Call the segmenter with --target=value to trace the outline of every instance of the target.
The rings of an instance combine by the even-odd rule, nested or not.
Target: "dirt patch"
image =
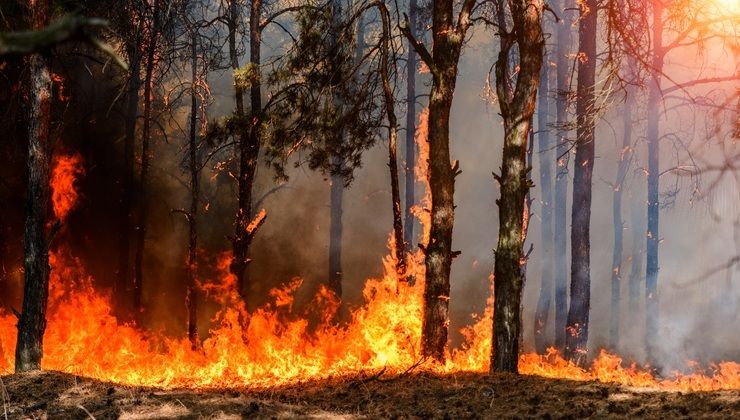
[[[451,418],[632,418],[636,417],[665,418],[738,418],[740,414],[740,391],[684,393],[621,387],[616,385],[548,379],[532,376],[465,374],[443,376],[421,373],[399,377],[378,375],[307,382],[267,389],[167,390],[121,386],[55,372],[39,372],[4,376],[0,385],[3,401],[0,419],[44,418],[53,419],[202,419],[281,418]]]

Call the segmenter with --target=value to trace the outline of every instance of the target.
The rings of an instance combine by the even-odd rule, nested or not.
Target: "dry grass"
[[[683,393],[629,388],[606,384],[547,379],[530,376],[464,374],[441,376],[420,372],[399,377],[369,376],[305,382],[283,387],[265,389],[177,390],[126,387],[54,372],[11,375],[1,378],[0,389],[7,418],[92,419],[176,419],[307,418],[334,419],[373,418],[634,418],[740,418],[740,391],[727,391],[711,393]]]

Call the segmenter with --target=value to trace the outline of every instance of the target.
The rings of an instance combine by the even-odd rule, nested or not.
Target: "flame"
[[[82,165],[82,159],[79,154],[64,156],[57,156],[54,161],[50,185],[52,190],[52,201],[54,213],[59,220],[65,220],[78,201],[78,192],[76,188],[75,183],[78,177],[84,174],[84,169]]]
[[[296,279],[269,292],[270,302],[250,313],[235,290],[236,279],[228,270],[231,255],[221,254],[217,260],[215,280],[198,282],[205,295],[221,306],[211,321],[211,329],[199,347],[194,349],[187,338],[175,338],[149,333],[115,319],[110,296],[97,290],[82,261],[62,247],[50,253],[51,272],[47,330],[44,339],[43,369],[60,371],[126,385],[168,388],[266,387],[306,380],[359,374],[382,369],[389,374],[402,373],[415,367],[440,374],[464,371],[488,372],[492,336],[493,297],[489,296],[485,312],[461,332],[466,340],[461,347],[450,351],[446,365],[423,361],[420,350],[424,273],[424,259],[420,250],[409,256],[408,271],[417,279],[414,285],[401,281],[390,256],[383,260],[384,276],[366,281],[361,305],[352,310],[349,323],[339,326],[334,321],[340,302],[328,288],[321,288],[306,311],[298,311],[292,303],[302,280]],[[566,361],[552,348],[545,355],[525,354],[519,358],[520,373],[540,376],[616,383],[624,385],[686,391],[730,389],[740,389],[740,364],[726,361],[709,367],[711,373],[676,374],[672,379],[659,379],[633,364],[625,368],[621,358],[603,351],[587,370]],[[16,336],[16,318],[0,311],[0,373],[10,373],[13,367]],[[420,146],[420,167],[426,164],[425,124],[420,124],[417,140]],[[80,173],[75,168],[59,172]]]

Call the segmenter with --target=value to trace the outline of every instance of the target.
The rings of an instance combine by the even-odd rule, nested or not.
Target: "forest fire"
[[[61,250],[51,254],[52,272],[50,290],[49,321],[45,338],[44,368],[129,385],[183,388],[266,387],[314,379],[357,375],[382,369],[389,374],[403,373],[413,367],[437,373],[487,372],[490,347],[491,299],[485,314],[473,325],[464,329],[465,343],[461,348],[452,350],[448,363],[443,366],[423,361],[419,352],[422,275],[417,258],[410,260],[418,282],[414,287],[396,279],[392,262],[385,260],[386,274],[383,278],[367,280],[363,305],[353,311],[351,321],[345,326],[332,325],[331,320],[337,307],[335,298],[325,289],[315,297],[313,309],[320,315],[321,323],[311,329],[307,318],[291,314],[292,294],[299,285],[295,283],[270,292],[273,302],[249,314],[231,300],[234,296],[219,296],[226,306],[213,319],[214,325],[199,349],[193,350],[188,339],[158,337],[118,321],[112,314],[110,299],[96,290],[81,261]],[[625,369],[620,358],[603,350],[590,369],[585,370],[566,361],[553,349],[547,355],[525,354],[519,360],[521,373],[553,378],[592,380],[629,386],[688,391],[740,389],[740,363],[723,362],[711,367],[712,373],[676,374],[675,378],[659,379],[633,365]],[[11,313],[0,316],[0,372],[12,372],[13,356],[9,350],[15,347],[16,319]],[[226,288],[210,287],[224,291],[231,289],[233,277],[225,272],[221,281]]]
[[[213,418],[365,417],[370,418],[607,418],[737,417],[740,412],[740,338],[729,329],[740,319],[740,154],[738,150],[738,2],[715,0],[599,2],[595,0],[512,0],[490,4],[476,0],[330,1],[139,0],[58,4],[44,0],[12,0],[0,23],[0,132],[10,139],[0,143],[0,400],[4,418]]]
[[[127,385],[179,388],[267,387],[314,379],[350,376],[381,370],[395,375],[416,368],[441,374],[459,372],[486,372],[489,368],[493,298],[489,298],[486,312],[462,331],[465,341],[461,348],[452,350],[445,365],[424,360],[419,350],[424,274],[422,254],[418,252],[409,260],[408,271],[417,281],[413,286],[399,280],[392,259],[384,260],[385,276],[368,280],[363,291],[363,304],[352,311],[351,320],[345,325],[336,325],[334,321],[339,302],[331,291],[323,287],[315,297],[307,313],[294,313],[293,308],[294,294],[302,282],[296,281],[269,292],[271,302],[249,314],[235,291],[236,280],[228,270],[229,255],[223,256],[218,262],[219,278],[213,282],[201,282],[203,292],[221,305],[207,336],[196,350],[187,339],[161,337],[120,321],[114,317],[110,297],[95,289],[94,280],[86,271],[83,262],[60,245],[50,256],[51,271],[48,325],[45,337],[43,369],[60,371]],[[545,355],[525,354],[520,357],[519,368],[522,373],[552,378],[599,381],[624,385],[686,391],[740,389],[740,363],[724,362],[712,367],[713,374],[678,374],[672,379],[656,379],[648,371],[632,366],[624,368],[621,358],[603,351],[587,371],[562,358],[553,348]],[[55,214],[62,219],[74,208],[78,195],[74,182],[83,172],[79,156],[57,158],[51,181]],[[15,346],[16,320],[11,313],[0,315],[0,372],[11,373],[14,361],[11,351]],[[424,171],[426,159],[421,158],[417,170]],[[319,320],[317,325],[311,326],[310,318]],[[422,122],[426,123],[426,112],[422,112]],[[422,127],[419,141],[426,134]],[[422,146],[421,157],[428,156]]]
[[[74,185],[79,176],[85,173],[82,164],[82,158],[78,155],[63,155],[55,158],[53,165],[51,180],[52,198],[53,210],[56,217],[61,220],[65,219],[76,203],[78,199],[78,191]]]

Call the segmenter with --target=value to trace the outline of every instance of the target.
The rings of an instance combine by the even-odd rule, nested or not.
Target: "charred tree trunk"
[[[196,284],[197,268],[197,221],[200,190],[197,133],[198,100],[196,90],[197,82],[198,50],[197,41],[198,33],[193,29],[191,48],[191,81],[191,92],[190,129],[188,148],[188,155],[189,159],[191,200],[188,220],[189,224],[189,239],[187,273],[186,294],[187,326],[189,340],[194,348],[198,345],[197,314],[197,308],[198,300]]]
[[[429,242],[424,249],[426,276],[424,295],[424,310],[422,328],[422,354],[440,362],[444,362],[448,335],[448,315],[450,284],[450,272],[453,255],[451,246],[454,217],[454,179],[459,170],[457,160],[454,164],[450,160],[449,137],[450,114],[457,75],[457,68],[461,50],[470,23],[470,16],[474,0],[465,0],[455,22],[453,15],[453,0],[434,0],[432,4],[432,23],[433,45],[431,54],[411,33],[408,24],[401,29],[430,69],[432,77],[429,106],[429,165],[428,180],[431,199],[431,221]]]
[[[593,170],[595,154],[595,101],[594,92],[596,65],[597,0],[586,0],[581,6],[581,16],[579,26],[579,56],[584,56],[578,63],[577,97],[576,101],[577,129],[576,150],[574,168],[571,239],[571,272],[570,305],[568,314],[565,355],[567,359],[580,363],[584,362],[587,350],[590,302],[590,224]]]
[[[501,174],[496,176],[501,192],[500,199],[496,201],[499,208],[499,235],[497,248],[495,252],[494,280],[494,313],[491,364],[490,371],[517,373],[521,330],[521,298],[525,280],[523,247],[526,237],[527,210],[525,200],[531,185],[528,174],[531,168],[527,165],[527,142],[534,113],[543,57],[544,40],[542,32],[542,20],[543,2],[536,0],[509,1],[513,25],[512,32],[501,34],[501,50],[495,65],[497,94],[504,123],[504,142]],[[511,74],[510,62],[515,44],[518,48],[518,71],[515,88],[508,85]],[[501,1],[498,10],[500,21],[505,9]]]
[[[127,89],[127,100],[124,141],[124,169],[121,192],[121,197],[118,220],[118,265],[114,290],[117,301],[117,308],[121,315],[128,317],[132,311],[132,305],[131,263],[130,258],[133,215],[133,196],[135,185],[135,153],[136,133],[139,99],[139,91],[141,86],[140,71],[141,61],[138,42],[134,41],[127,47],[130,71]]]
[[[622,199],[625,179],[632,159],[632,112],[634,101],[634,88],[629,86],[623,112],[624,123],[622,148],[619,155],[617,172],[615,182],[613,186],[613,222],[614,244],[612,259],[611,282],[611,305],[609,339],[610,349],[617,350],[619,342],[619,330],[620,318],[623,242],[624,223],[622,217]]]
[[[407,60],[407,81],[406,102],[407,106],[406,119],[405,158],[404,177],[405,175],[405,218],[404,223],[405,227],[404,240],[409,250],[414,250],[414,239],[415,217],[412,210],[415,204],[415,186],[416,182],[414,170],[416,162],[416,149],[414,136],[416,131],[416,73],[417,61],[416,52],[411,44],[408,49]],[[417,5],[416,0],[410,0],[409,5],[409,29],[414,37],[416,37],[417,20]]]
[[[399,280],[405,280],[406,272],[406,256],[404,235],[403,216],[401,205],[398,165],[397,158],[397,118],[395,112],[395,103],[389,77],[389,59],[390,51],[389,44],[391,36],[391,28],[390,19],[386,6],[382,3],[379,7],[383,25],[383,33],[381,43],[381,66],[380,71],[382,79],[386,113],[389,125],[389,139],[388,144],[389,164],[391,180],[394,240],[394,256],[396,260],[396,270]]]
[[[252,220],[252,199],[254,182],[261,141],[261,120],[262,114],[261,91],[261,78],[259,74],[251,81],[250,92],[250,112],[249,121],[245,121],[242,87],[236,86],[237,115],[244,127],[244,131],[239,135],[239,154],[240,170],[238,180],[239,195],[235,234],[233,244],[234,259],[231,266],[231,270],[238,280],[238,290],[243,299],[247,297],[250,288],[248,268],[251,243],[255,232],[250,232],[248,228]],[[250,52],[250,64],[255,72],[259,72],[261,63],[261,31],[260,20],[262,8],[262,0],[252,0],[249,24]],[[239,68],[236,46],[236,29],[238,13],[238,6],[232,0],[229,42],[229,47],[233,70]]]
[[[546,340],[545,331],[550,312],[553,290],[553,260],[552,256],[553,246],[553,219],[552,182],[553,178],[552,167],[554,160],[554,153],[553,146],[550,142],[550,138],[547,125],[549,117],[549,71],[547,54],[545,54],[540,79],[539,93],[537,109],[538,135],[538,145],[540,169],[541,201],[541,233],[542,261],[540,294],[535,315],[534,333],[535,339],[535,348],[538,353],[542,354],[553,344]]]
[[[136,250],[134,264],[133,295],[132,302],[136,320],[140,322],[144,310],[142,298],[144,280],[143,267],[145,252],[148,215],[149,211],[148,200],[146,195],[149,173],[152,112],[154,75],[159,26],[159,1],[154,1],[152,12],[152,17],[147,48],[147,52],[144,83],[144,99],[142,135],[141,163],[140,174],[137,192],[139,196],[138,221],[136,232]]]
[[[20,372],[40,369],[43,352],[42,346],[44,333],[46,326],[46,315],[50,269],[48,251],[48,240],[46,232],[46,217],[50,194],[49,182],[50,168],[51,81],[48,56],[44,53],[30,55],[30,103],[28,139],[29,143],[27,196],[24,235],[24,292],[22,310],[18,324],[18,332],[15,356],[15,371]],[[49,6],[47,1],[39,0],[31,8],[33,29],[39,29],[48,25],[49,17]]]
[[[646,348],[649,359],[655,358],[658,330],[658,292],[657,288],[659,264],[659,178],[660,174],[659,149],[659,132],[660,102],[662,97],[661,84],[664,56],[662,41],[663,21],[663,4],[659,1],[652,1],[653,13],[652,21],[653,29],[653,45],[652,72],[649,84],[647,114],[648,169],[647,184],[647,233],[646,256],[646,304],[645,308],[646,318]]]
[[[556,121],[557,131],[556,162],[555,201],[553,230],[554,234],[555,296],[555,347],[562,351],[565,347],[566,326],[568,307],[567,239],[567,204],[569,160],[568,129],[568,115],[570,83],[570,66],[569,55],[571,51],[571,38],[572,10],[575,6],[573,0],[562,0],[559,14],[562,18],[557,30],[556,65],[556,82],[557,86],[556,103]]]

